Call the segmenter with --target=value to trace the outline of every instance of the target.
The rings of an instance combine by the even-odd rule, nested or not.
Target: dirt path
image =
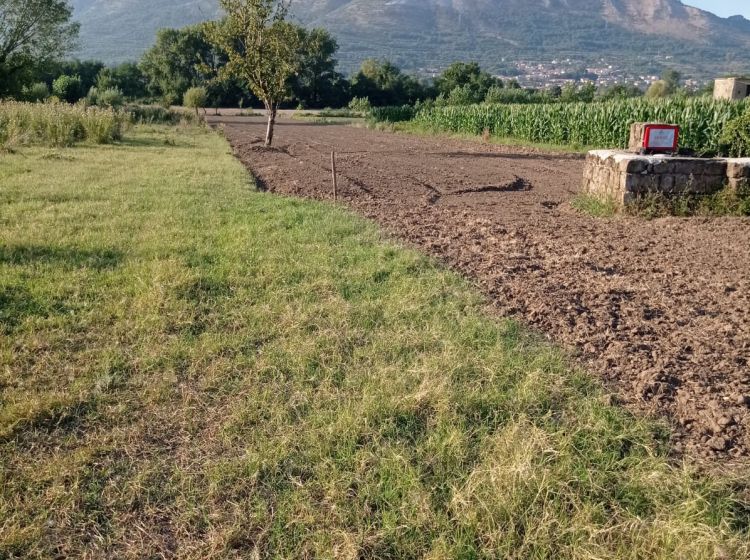
[[[665,415],[677,428],[676,452],[700,458],[747,461],[750,453],[750,219],[663,219],[650,222],[627,218],[603,221],[578,214],[568,203],[579,188],[583,163],[577,156],[555,156],[523,149],[391,134],[339,126],[323,126],[283,120],[277,128],[276,149],[262,148],[263,119],[219,118],[238,157],[252,170],[262,186],[273,192],[319,199],[331,198],[330,151],[337,150],[340,201],[473,278],[504,314],[516,316],[574,351],[590,369],[600,374],[630,408]]]

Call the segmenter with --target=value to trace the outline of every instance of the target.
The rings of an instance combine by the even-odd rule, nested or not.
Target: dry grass
[[[140,128],[122,145],[78,147],[51,157],[49,150],[32,149],[0,159],[0,519],[0,558],[351,558],[667,559],[748,558],[748,479],[701,475],[665,459],[664,428],[632,417],[611,404],[594,380],[571,368],[559,352],[511,323],[485,316],[481,299],[464,281],[421,256],[389,243],[370,225],[335,207],[256,193],[220,136],[192,129]]]

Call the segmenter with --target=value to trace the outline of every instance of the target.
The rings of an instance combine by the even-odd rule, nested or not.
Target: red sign
[[[679,132],[679,127],[672,125],[648,125],[645,127],[644,140],[644,148],[651,151],[676,152],[678,148]]]

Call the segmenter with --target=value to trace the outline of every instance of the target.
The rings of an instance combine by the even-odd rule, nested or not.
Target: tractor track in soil
[[[211,125],[221,125],[238,158],[248,167],[263,188],[279,194],[322,200],[331,199],[330,151],[337,151],[339,201],[383,226],[390,233],[467,275],[483,290],[499,313],[520,319],[571,351],[587,369],[599,375],[629,410],[666,417],[675,428],[674,454],[689,456],[710,466],[748,466],[750,459],[750,218],[669,218],[650,221],[624,217],[608,220],[581,215],[569,205],[582,180],[582,157],[464,141],[393,134],[349,127],[281,120],[277,125],[275,149],[262,147],[263,119],[208,117]]]

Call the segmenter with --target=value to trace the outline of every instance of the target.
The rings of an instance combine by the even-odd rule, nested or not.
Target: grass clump
[[[574,208],[588,215],[599,218],[609,218],[615,216],[620,209],[620,205],[611,197],[602,197],[584,193],[578,195],[572,199],[571,204]]]
[[[173,128],[170,146],[163,142],[164,128],[139,128],[118,146],[81,146],[74,161],[47,157],[50,151],[33,148],[0,160],[0,403],[0,558],[145,558],[368,558],[743,559],[748,557],[747,476],[704,475],[668,461],[663,427],[632,417],[611,404],[596,382],[572,368],[559,352],[510,321],[499,321],[483,313],[485,304],[467,282],[420,255],[383,239],[372,225],[332,206],[256,193],[223,139],[202,129]]]
[[[55,102],[39,103],[31,103],[8,101],[0,101],[0,145],[8,146],[19,145],[29,146],[68,147],[80,142],[87,141],[102,144],[110,143],[120,139],[127,119],[123,114],[114,110]]]

